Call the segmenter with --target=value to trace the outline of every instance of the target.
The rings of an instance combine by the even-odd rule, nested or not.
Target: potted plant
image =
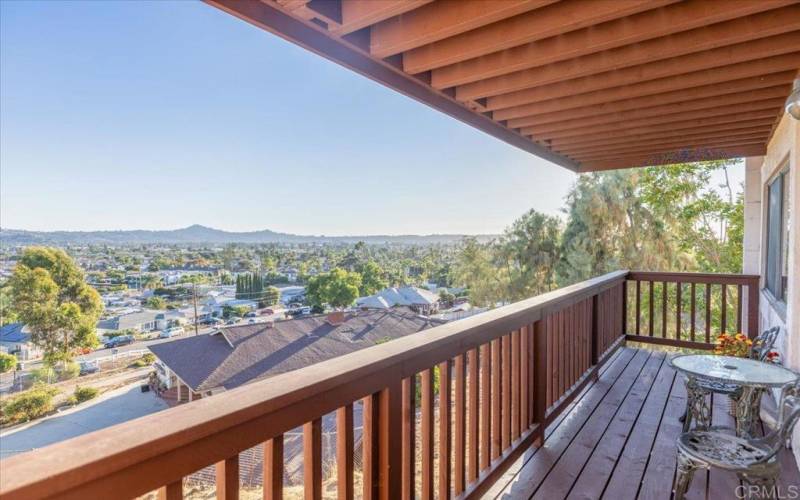
[[[740,357],[749,357],[753,341],[740,333],[733,335],[726,333],[722,333],[717,337],[716,346],[713,352],[717,355]],[[734,395],[729,395],[729,410],[731,415],[735,415],[737,402]]]
[[[717,338],[714,354],[737,357],[748,357],[750,354],[750,350],[753,344],[753,341],[740,333],[733,335],[726,333],[722,333]]]

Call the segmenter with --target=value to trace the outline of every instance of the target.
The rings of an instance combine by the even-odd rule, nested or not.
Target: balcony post
[[[545,418],[547,402],[547,342],[545,318],[542,318],[533,324],[533,336],[534,362],[533,366],[534,376],[533,407],[533,422],[537,425],[534,445],[538,447],[542,446],[544,442]]]
[[[397,492],[401,491],[402,477],[402,381],[398,379],[393,381],[378,394],[378,409],[379,419],[378,426],[379,466],[378,497],[382,500],[389,500],[396,497]]]
[[[750,339],[754,339],[759,333],[759,279],[751,279],[747,286],[748,291],[747,298],[747,334]]]

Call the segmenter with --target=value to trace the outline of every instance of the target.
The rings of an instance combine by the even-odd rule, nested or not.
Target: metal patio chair
[[[682,434],[678,442],[678,459],[677,472],[673,488],[675,500],[682,500],[693,478],[695,470],[702,468],[709,469],[714,467],[734,472],[745,486],[745,493],[752,493],[750,487],[758,487],[757,498],[773,498],[776,493],[776,482],[780,472],[780,465],[777,459],[777,454],[784,446],[800,416],[800,381],[783,387],[778,408],[778,427],[762,438],[747,439],[738,437],[732,434],[732,429],[713,427],[706,430],[695,430]]]

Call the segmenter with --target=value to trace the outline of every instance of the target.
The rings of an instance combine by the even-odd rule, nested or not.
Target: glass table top
[[[797,374],[779,365],[757,361],[752,359],[714,355],[681,355],[673,358],[670,363],[679,371],[689,375],[707,378],[711,378],[743,385],[749,385],[767,387],[779,387],[798,380]]]

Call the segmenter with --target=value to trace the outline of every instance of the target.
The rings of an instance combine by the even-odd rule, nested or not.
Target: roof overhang
[[[800,67],[800,4],[792,0],[478,0],[205,0],[212,5],[432,107],[512,145],[577,172],[691,161],[763,155]]]

